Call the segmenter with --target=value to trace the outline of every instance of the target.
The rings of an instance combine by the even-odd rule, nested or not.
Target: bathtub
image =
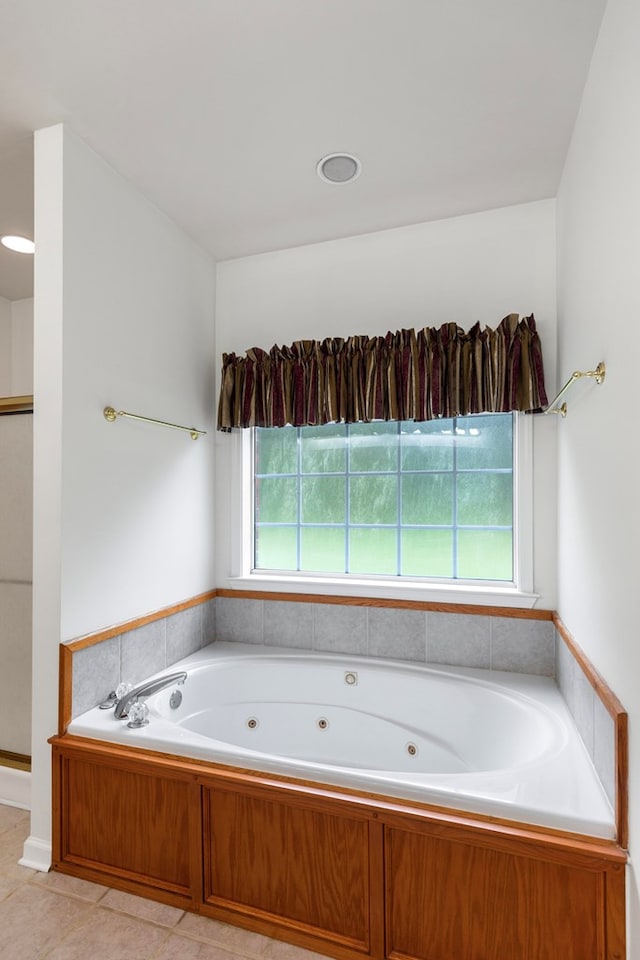
[[[604,838],[615,838],[614,813],[555,683],[548,678],[473,669],[416,665],[395,661],[319,654],[303,651],[218,642],[161,672],[188,671],[185,685],[165,689],[147,700],[150,724],[134,730],[115,718],[112,712],[95,708],[71,720],[69,734],[228,765]]]

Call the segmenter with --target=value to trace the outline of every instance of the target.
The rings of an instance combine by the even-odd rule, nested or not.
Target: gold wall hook
[[[103,411],[103,415],[108,422],[114,422],[119,417],[124,417],[183,431],[188,432],[192,440],[196,440],[200,436],[206,435],[206,431],[199,430],[194,427],[185,426],[157,419],[122,411],[117,411],[113,406],[106,406]]]
[[[606,369],[605,364],[601,360],[594,370],[584,371],[575,371],[571,376],[548,406],[544,413],[547,414],[558,414],[564,418],[567,413],[567,405],[564,401],[558,408],[556,405],[566,392],[578,379],[587,378],[593,378],[597,384],[601,384],[605,381]]]

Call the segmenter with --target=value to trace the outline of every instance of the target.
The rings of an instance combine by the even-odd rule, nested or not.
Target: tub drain
[[[321,730],[325,730],[327,729],[329,725],[329,721],[325,718],[319,718],[317,721],[317,727]]]
[[[418,748],[415,744],[410,742],[406,746],[407,753],[411,756],[416,756],[418,752]]]
[[[250,717],[252,718],[247,719],[246,724],[247,727],[252,730],[257,728],[259,724],[258,720],[254,717]]]

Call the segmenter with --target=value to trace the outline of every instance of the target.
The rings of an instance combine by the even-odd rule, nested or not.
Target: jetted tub
[[[147,700],[150,724],[134,730],[110,711],[95,708],[71,721],[68,733],[173,754],[438,805],[605,838],[615,837],[614,814],[555,682],[547,678],[472,669],[415,665],[403,662],[328,655],[231,643],[215,643],[156,675],[187,670],[185,685],[167,688]]]

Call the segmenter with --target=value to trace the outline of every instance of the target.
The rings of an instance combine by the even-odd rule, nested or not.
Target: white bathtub
[[[166,689],[148,699],[150,725],[134,730],[98,707],[74,719],[67,730],[72,734],[352,788],[601,837],[615,837],[614,814],[559,691],[552,680],[533,676],[327,655],[218,642],[162,672],[188,671],[184,686]],[[174,688],[182,692],[182,702],[175,710],[169,703]]]

